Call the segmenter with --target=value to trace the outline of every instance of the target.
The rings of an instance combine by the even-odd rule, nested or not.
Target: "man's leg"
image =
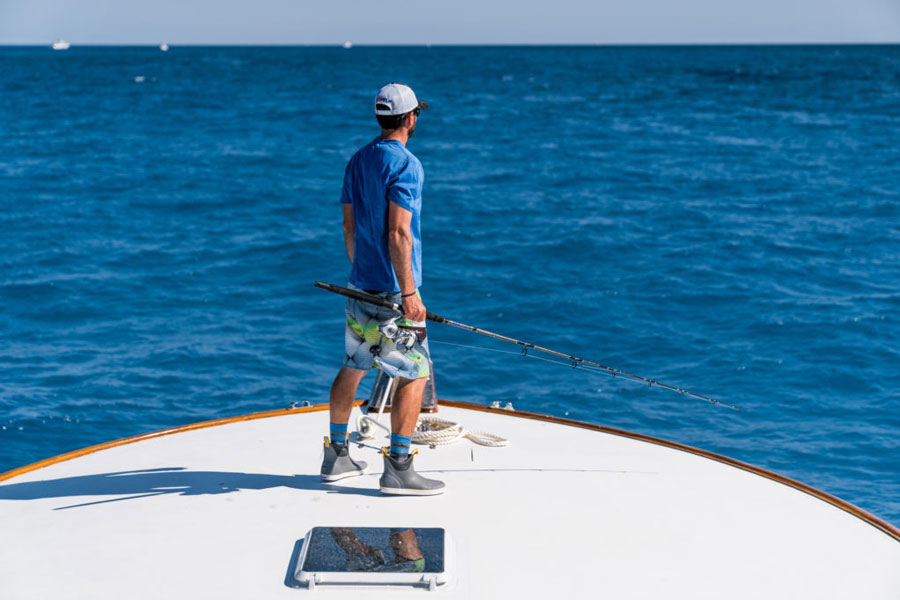
[[[420,413],[423,394],[428,378],[423,378],[412,380],[397,377],[396,383],[398,387],[392,402],[391,417],[392,432],[405,436],[411,436],[413,432]]]
[[[409,454],[412,436],[420,412],[423,393],[427,377],[413,380],[402,378],[396,378],[397,389],[393,399],[391,417],[391,426],[392,431],[390,449],[390,456],[396,460],[406,460]]]
[[[330,420],[332,424],[347,424],[352,410],[357,388],[367,371],[346,367],[342,367],[334,379],[330,393]]]
[[[413,380],[397,378],[398,388],[393,400],[391,416],[392,429],[390,453],[384,457],[385,470],[380,481],[380,491],[389,494],[398,494],[429,495],[443,493],[445,486],[443,482],[422,477],[413,468],[413,457],[409,455],[409,447],[421,407],[423,393],[428,377]]]
[[[330,396],[330,436],[326,441],[321,472],[322,479],[329,482],[338,480],[348,476],[362,474],[367,466],[365,462],[352,460],[349,455],[347,427],[358,385],[368,371],[343,367],[338,373],[332,385]]]

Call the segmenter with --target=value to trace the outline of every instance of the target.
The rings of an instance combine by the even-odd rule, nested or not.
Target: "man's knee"
[[[428,377],[424,377],[415,379],[410,379],[399,377],[397,379],[397,384],[398,389],[408,388],[407,386],[413,386],[409,388],[412,391],[418,388],[424,390],[425,384],[427,383]]]
[[[368,371],[364,370],[356,369],[345,366],[343,366],[338,372],[334,380],[349,381],[361,381]]]
[[[344,395],[345,394],[354,395],[357,387],[367,372],[368,371],[359,370],[346,367],[342,367],[338,372],[332,384],[332,394]]]

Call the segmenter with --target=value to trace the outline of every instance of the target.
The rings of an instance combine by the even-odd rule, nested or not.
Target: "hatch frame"
[[[380,572],[368,571],[343,571],[309,570],[304,568],[313,545],[309,543],[316,529],[327,529],[334,526],[319,525],[310,529],[303,538],[293,577],[296,582],[312,591],[319,586],[364,587],[404,587],[423,588],[433,591],[445,587],[451,580],[456,568],[456,561],[453,549],[454,545],[451,536],[444,527],[418,527],[402,526],[401,529],[424,530],[441,530],[443,537],[442,557],[443,563],[441,571],[420,572],[412,573],[385,571]],[[388,529],[384,527],[355,526],[351,529],[359,530]]]

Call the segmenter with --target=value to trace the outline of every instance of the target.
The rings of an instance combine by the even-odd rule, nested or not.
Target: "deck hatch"
[[[441,528],[397,527],[315,527],[305,536],[294,579],[314,590],[317,585],[359,585],[372,586],[391,585],[424,586],[433,589],[447,582],[448,560],[446,531]]]

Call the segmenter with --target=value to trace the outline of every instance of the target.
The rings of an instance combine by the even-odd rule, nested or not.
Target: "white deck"
[[[666,447],[590,430],[444,406],[439,416],[510,438],[509,448],[485,448],[466,441],[432,450],[421,446],[416,468],[447,482],[448,493],[434,497],[385,497],[377,491],[381,460],[375,449],[352,450],[355,457],[369,461],[371,474],[323,486],[318,476],[328,412],[306,413],[239,422],[154,438],[93,453],[0,482],[0,599],[103,598],[329,598],[563,598],[574,593],[580,598],[651,599],[900,599],[900,542],[860,518],[801,491],[723,463]],[[445,527],[456,543],[457,573],[454,582],[439,590],[294,589],[285,584],[297,541],[313,526]]]

